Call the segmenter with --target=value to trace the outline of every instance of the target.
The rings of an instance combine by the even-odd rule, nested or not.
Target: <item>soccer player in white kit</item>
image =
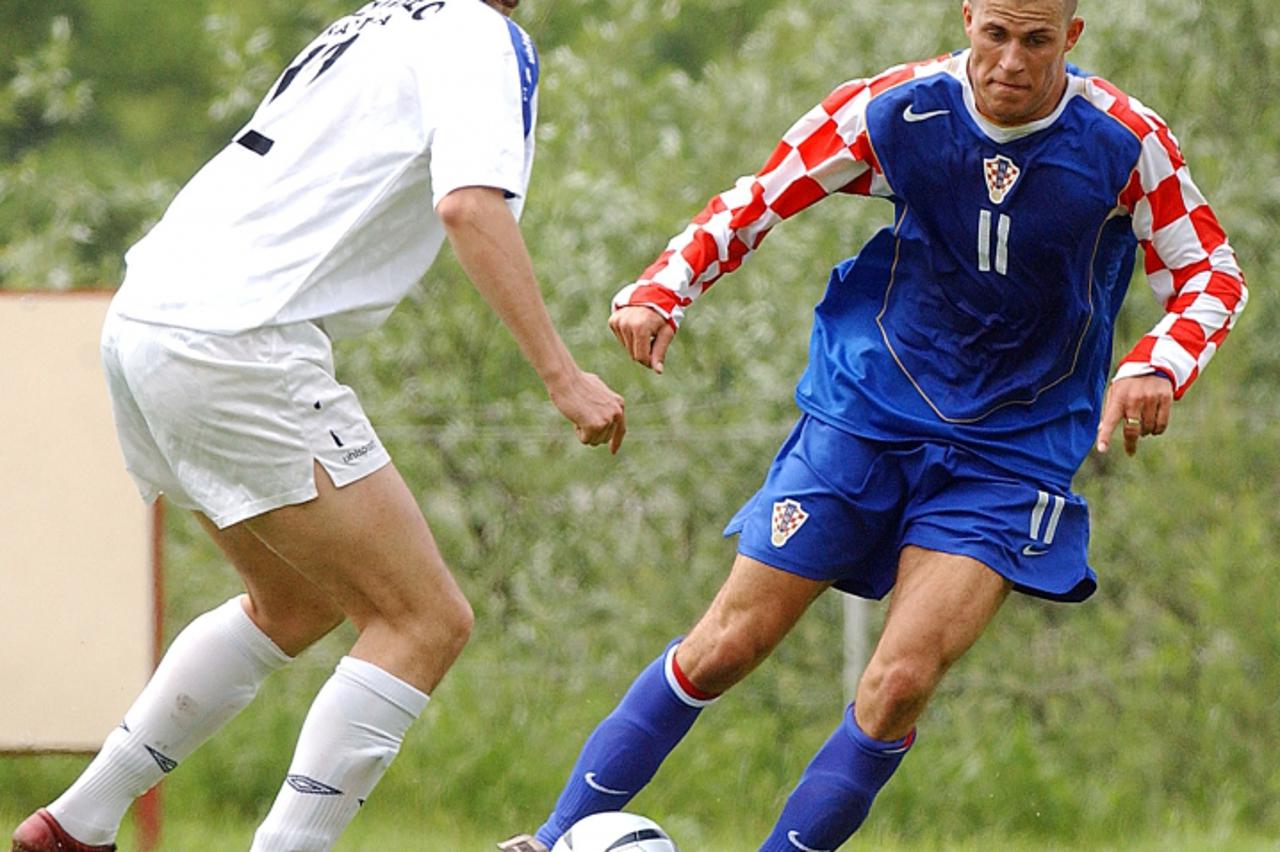
[[[127,466],[147,500],[163,492],[173,504],[192,509],[243,578],[247,593],[195,619],[174,641],[150,682],[80,778],[56,801],[32,815],[15,832],[13,850],[109,850],[128,806],[250,702],[265,677],[349,617],[360,637],[313,702],[279,796],[253,839],[253,851],[330,849],[394,757],[407,730],[468,639],[474,615],[437,549],[426,522],[351,390],[334,380],[331,340],[377,327],[422,275],[447,236],[465,271],[508,328],[583,443],[619,448],[625,429],[623,400],[594,375],[581,371],[549,321],[517,223],[532,165],[538,62],[531,40],[508,16],[518,0],[375,0],[329,26],[284,70],[247,126],[186,185],[151,232],[127,253],[127,274],[103,330],[103,360]]]

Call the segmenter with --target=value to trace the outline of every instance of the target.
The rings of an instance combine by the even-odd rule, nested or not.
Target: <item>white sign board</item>
[[[145,506],[125,471],[116,440],[98,354],[98,340],[110,293],[80,291],[72,293],[0,292],[0,559],[0,752],[96,751],[147,680],[154,667],[159,620],[159,510]]]

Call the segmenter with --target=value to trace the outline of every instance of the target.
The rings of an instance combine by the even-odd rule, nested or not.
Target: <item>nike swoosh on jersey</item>
[[[832,850],[820,850],[809,847],[800,842],[797,830],[790,830],[787,835],[788,841],[797,849],[802,850],[802,852],[832,852]]]
[[[943,115],[949,114],[951,110],[943,109],[919,113],[913,112],[913,104],[908,104],[902,114],[903,119],[909,123],[914,123],[923,121]]]
[[[1047,549],[1040,549],[1036,548],[1032,545],[1025,545],[1021,553],[1026,556],[1033,557],[1044,555],[1049,551]]]
[[[585,783],[594,790],[607,795],[620,796],[630,795],[629,791],[613,789],[605,786],[595,780],[596,772],[587,772],[584,776]]]

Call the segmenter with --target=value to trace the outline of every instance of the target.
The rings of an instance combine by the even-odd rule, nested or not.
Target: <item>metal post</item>
[[[843,677],[845,704],[851,703],[855,696],[858,681],[869,659],[871,648],[869,632],[869,601],[852,595],[843,595],[843,626],[844,650]]]

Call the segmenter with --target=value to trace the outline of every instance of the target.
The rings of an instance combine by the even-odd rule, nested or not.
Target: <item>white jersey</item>
[[[332,337],[348,336],[378,326],[430,266],[446,236],[434,206],[451,190],[472,185],[503,189],[514,216],[520,214],[532,164],[538,66],[533,43],[519,27],[480,0],[375,0],[329,26],[282,74],[245,128],[180,191],[158,224],[126,254],[126,278],[115,300],[116,313],[141,321],[225,334],[301,321],[318,321]]]

